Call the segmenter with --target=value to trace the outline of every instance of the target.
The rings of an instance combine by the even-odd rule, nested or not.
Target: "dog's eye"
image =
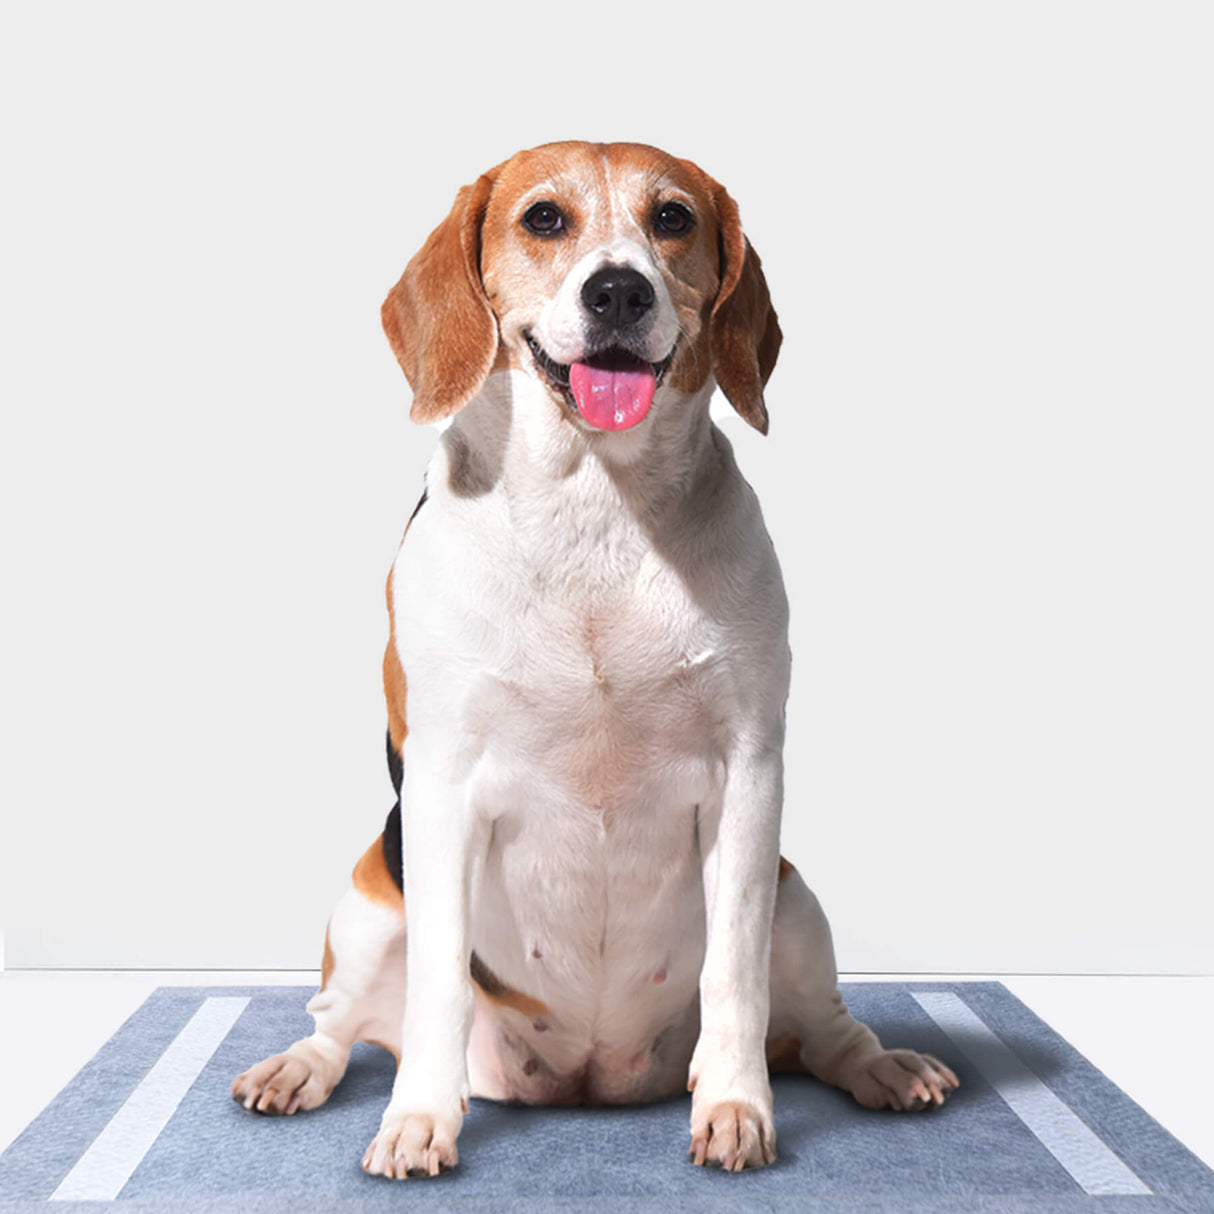
[[[655,226],[659,232],[670,234],[684,234],[691,230],[694,223],[694,218],[690,210],[685,206],[676,202],[668,202],[661,205],[655,216]]]
[[[553,203],[541,201],[534,204],[524,213],[522,223],[533,235],[550,236],[564,229],[564,219],[559,209]]]

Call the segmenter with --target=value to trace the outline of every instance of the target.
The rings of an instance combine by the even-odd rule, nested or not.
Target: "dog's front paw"
[[[458,1158],[455,1142],[463,1118],[457,1114],[453,1117],[421,1112],[397,1111],[390,1105],[383,1118],[379,1132],[364,1155],[362,1166],[367,1173],[398,1179],[421,1175],[431,1177],[456,1166]]]
[[[691,1144],[688,1151],[696,1165],[714,1164],[731,1173],[774,1163],[776,1157],[772,1091],[761,1041],[758,1050],[739,1051],[735,1038],[724,1048],[713,1048],[708,1039],[701,1035],[689,1067],[688,1089],[693,1092],[691,1115]]]
[[[688,1151],[697,1167],[712,1163],[731,1173],[774,1163],[776,1156],[772,1092],[764,1057],[760,1052],[749,1058],[732,1050],[721,1051],[708,1048],[705,1039],[701,1037],[690,1064],[688,1086],[693,1093],[691,1116],[691,1144]]]
[[[697,1166],[716,1164],[726,1171],[736,1172],[748,1168],[759,1168],[775,1161],[775,1130],[770,1114],[745,1101],[723,1101],[708,1107],[693,1105],[689,1153]]]

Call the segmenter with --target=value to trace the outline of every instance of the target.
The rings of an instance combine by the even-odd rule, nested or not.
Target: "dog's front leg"
[[[777,881],[779,830],[782,795],[782,757],[777,747],[732,757],[720,805],[702,807],[697,822],[705,891],[707,943],[700,983],[701,1030],[690,1068],[689,1087],[693,1092],[690,1151],[696,1164],[717,1163],[731,1171],[768,1164],[775,1160],[775,1136],[765,1042],[769,1019],[769,979],[771,932]]]
[[[488,839],[488,824],[473,812],[458,786],[418,771],[424,764],[411,756],[402,789],[403,869],[408,940],[406,998],[398,1073],[378,1134],[365,1154],[362,1167],[370,1173],[402,1179],[410,1175],[433,1175],[457,1163],[456,1141],[469,1096],[466,1056],[474,1004],[470,978],[469,889],[472,866]]]

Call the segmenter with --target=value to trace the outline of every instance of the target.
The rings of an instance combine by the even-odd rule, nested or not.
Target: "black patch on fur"
[[[388,766],[397,799],[386,820],[382,835],[382,851],[387,869],[397,888],[403,892],[401,803],[400,796],[403,779],[403,758],[393,747],[389,731],[386,744]],[[470,956],[470,976],[488,996],[498,996],[507,989],[501,981],[473,951]],[[547,1030],[548,1026],[545,1022],[541,1030],[537,1021],[537,1031]]]
[[[428,499],[428,485],[423,490],[422,494],[418,502],[409,518],[406,528],[410,525]]]
[[[390,730],[386,735],[386,749],[388,766],[393,787],[399,802],[403,779],[403,761],[401,756],[395,749],[392,742]]]
[[[396,795],[396,802],[387,817],[382,835],[382,850],[388,871],[397,888],[403,890],[401,806],[400,796],[403,779],[403,758],[393,747],[390,729],[386,734],[386,749],[389,772]],[[406,531],[428,499],[428,485],[423,491],[406,525]]]
[[[382,835],[382,850],[386,866],[391,877],[397,888],[403,891],[401,806],[400,795],[403,778],[403,760],[393,747],[390,733],[388,733],[386,746],[389,771],[397,799],[387,818]]]
[[[485,964],[473,950],[470,956],[470,975],[472,979],[488,996],[493,997],[501,994],[507,989],[501,981]]]

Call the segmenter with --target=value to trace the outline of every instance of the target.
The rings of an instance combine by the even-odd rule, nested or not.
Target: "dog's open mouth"
[[[559,364],[548,355],[530,333],[524,333],[537,366],[552,383],[561,390],[570,404],[589,425],[601,430],[624,430],[638,424],[649,412],[656,389],[674,356],[674,349],[659,363],[647,362],[620,348],[605,349],[571,364]]]

